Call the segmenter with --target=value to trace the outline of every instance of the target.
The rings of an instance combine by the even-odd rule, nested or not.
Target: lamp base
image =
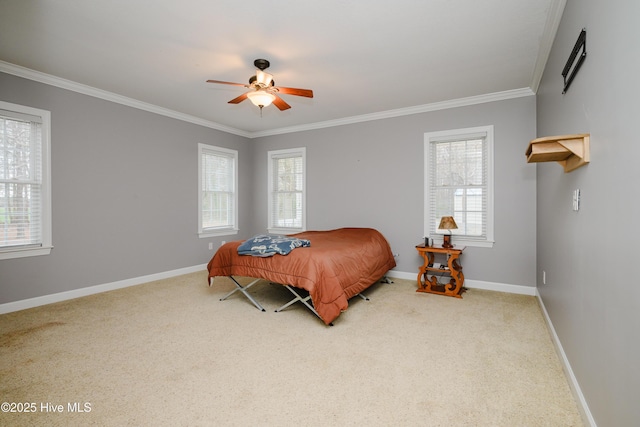
[[[451,243],[451,235],[445,235],[447,234],[443,235],[443,242],[442,247],[445,248],[453,248],[453,246]]]

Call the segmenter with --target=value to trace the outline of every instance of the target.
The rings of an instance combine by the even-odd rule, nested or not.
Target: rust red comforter
[[[303,239],[308,239],[311,243],[310,247],[297,248],[286,256],[278,255],[265,258],[242,255],[238,255],[237,250],[242,241],[228,242],[219,249],[208,264],[209,278],[217,276],[237,276],[261,278],[277,283],[290,285],[307,290],[311,297],[315,310],[327,325],[337,318],[341,312],[347,309],[349,299],[369,287],[396,265],[390,246],[382,234],[376,230],[368,228],[342,228],[328,231],[309,231],[291,235]]]

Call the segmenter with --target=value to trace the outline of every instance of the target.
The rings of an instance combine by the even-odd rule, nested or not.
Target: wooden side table
[[[459,298],[462,298],[464,279],[464,275],[462,272],[462,266],[457,262],[465,247],[461,247],[445,248],[437,246],[427,246],[421,244],[416,246],[418,253],[422,256],[424,260],[423,264],[420,268],[417,280],[418,287],[417,292],[431,293]],[[438,268],[434,267],[435,254],[444,254],[447,258],[447,268]],[[438,277],[445,277],[450,278],[449,283],[439,283]]]

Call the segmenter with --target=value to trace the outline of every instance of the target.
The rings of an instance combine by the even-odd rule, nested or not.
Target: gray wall
[[[591,164],[565,175],[558,164],[548,163],[537,165],[537,229],[538,285],[540,294],[595,421],[600,426],[640,426],[640,406],[637,401],[637,393],[640,388],[640,289],[637,285],[635,265],[639,251],[635,246],[640,237],[640,230],[634,226],[640,217],[640,202],[638,198],[640,143],[636,126],[640,113],[640,84],[639,26],[640,2],[633,0],[607,2],[594,0],[568,0],[538,94],[538,136],[591,133]],[[562,95],[562,70],[582,28],[587,30],[587,58],[567,94]],[[581,189],[582,203],[580,211],[572,212],[572,191]],[[546,271],[546,285],[542,283],[542,270]]]
[[[206,248],[211,240],[217,249],[221,241],[244,238],[266,229],[266,163],[268,149],[307,146],[308,176],[308,229],[327,229],[348,226],[376,227],[386,235],[398,257],[397,272],[416,274],[420,261],[414,248],[423,236],[423,136],[425,132],[494,124],[495,136],[495,247],[491,248],[468,248],[462,259],[467,279],[535,287],[535,168],[523,161],[527,142],[535,136],[535,100],[533,96],[344,126],[259,138],[252,140],[6,74],[0,73],[1,100],[52,111],[53,252],[48,256],[0,261],[0,304],[203,264],[214,253]],[[201,142],[240,150],[240,234],[212,239],[197,238],[197,144]]]
[[[528,142],[535,137],[535,96],[521,98],[310,131],[258,138],[255,142],[255,187],[266,190],[266,160],[268,150],[306,146],[307,150],[307,229],[328,229],[349,226],[366,226],[378,229],[387,237],[394,253],[399,253],[397,271],[416,274],[420,261],[414,247],[423,238],[424,147],[424,132],[480,126],[494,124],[495,137],[495,246],[491,248],[467,248],[462,260],[466,279],[535,287],[535,166],[526,164],[525,153]],[[267,223],[267,191],[257,191],[253,223],[263,232]]]
[[[0,100],[51,111],[53,249],[50,255],[0,261],[0,304],[207,263],[213,252],[208,250],[210,240],[217,249],[220,239],[199,239],[197,232],[197,143],[204,143],[238,149],[241,174],[239,184],[242,197],[240,201],[240,228],[249,230],[249,208],[253,196],[251,168],[253,161],[250,141],[245,138],[161,116],[59,88],[0,73]]]

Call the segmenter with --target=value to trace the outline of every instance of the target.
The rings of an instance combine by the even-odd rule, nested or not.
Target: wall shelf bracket
[[[563,166],[565,173],[570,172],[590,162],[589,134],[576,134],[574,135],[566,135],[538,138],[530,141],[526,153],[528,163],[556,161]]]

